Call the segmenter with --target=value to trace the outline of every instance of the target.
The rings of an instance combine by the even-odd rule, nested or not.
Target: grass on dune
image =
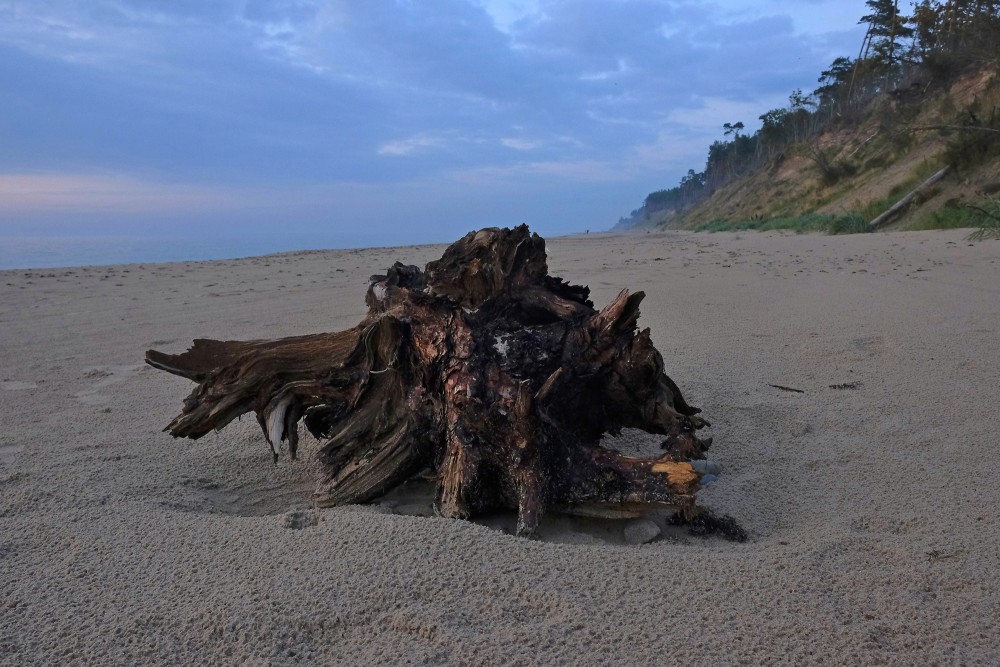
[[[787,230],[794,231],[798,233],[815,232],[834,234],[847,234],[868,232],[868,224],[866,220],[857,214],[839,215],[813,214],[799,216],[780,217],[765,219],[754,219],[738,221],[716,220],[701,226],[695,231],[708,232],[731,231],[764,231]]]

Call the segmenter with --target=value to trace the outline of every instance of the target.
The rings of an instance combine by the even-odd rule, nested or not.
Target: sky
[[[258,238],[276,249],[375,246],[451,241],[475,227],[526,223],[545,236],[609,228],[655,190],[673,186],[689,168],[703,169],[709,143],[722,137],[722,123],[742,121],[752,130],[763,112],[785,105],[792,89],[814,90],[819,73],[837,56],[855,55],[863,37],[864,0],[394,0],[0,0],[0,239],[17,236]]]

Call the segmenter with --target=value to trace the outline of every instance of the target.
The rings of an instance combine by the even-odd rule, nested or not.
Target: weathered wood
[[[939,131],[978,132],[982,132],[996,134],[1000,133],[1000,129],[998,129],[976,125],[959,125],[946,124],[940,125],[915,126],[907,129],[911,132],[928,131]]]
[[[532,534],[547,510],[629,516],[654,507],[669,507],[691,517],[701,476],[688,461],[701,458],[712,441],[695,436],[707,424],[664,371],[663,359],[652,343],[649,330],[636,331],[643,293],[623,291],[599,312],[589,300],[589,289],[548,276],[544,241],[524,227],[483,229],[456,242],[424,270],[396,263],[385,275],[373,276],[365,299],[370,311],[362,322],[347,331],[264,341],[196,340],[189,351],[176,355],[150,350],[145,358],[150,365],[198,382],[180,413],[165,429],[175,436],[198,438],[253,410],[276,459],[284,441],[295,458],[300,420],[325,443],[317,454],[326,472],[313,498],[320,507],[372,500],[423,470],[431,469],[437,481],[436,509],[444,517],[466,518],[502,507],[518,510],[518,533]],[[662,457],[632,458],[600,446],[601,436],[630,426],[664,436]]]
[[[887,223],[900,212],[919,194],[924,190],[941,180],[950,170],[952,166],[948,165],[936,173],[906,195],[883,213],[871,221],[868,229],[875,230]]]

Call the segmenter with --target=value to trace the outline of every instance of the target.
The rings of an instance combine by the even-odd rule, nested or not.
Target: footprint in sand
[[[261,478],[241,485],[230,486],[209,478],[201,477],[184,477],[172,488],[169,499],[163,499],[164,504],[177,510],[202,513],[226,514],[242,516],[258,516],[281,515],[293,508],[309,506],[316,481],[308,475],[301,479],[295,480]]]
[[[18,453],[23,450],[23,446],[4,443],[0,443],[0,465],[7,466],[13,463]]]
[[[857,351],[872,357],[895,353],[899,351],[900,347],[895,341],[880,334],[852,339],[851,343]]]
[[[0,387],[4,390],[21,390],[34,389],[38,388],[37,383],[28,381],[5,380],[0,383]]]
[[[81,402],[90,405],[105,405],[112,402],[112,398],[101,391],[108,387],[123,382],[146,367],[142,364],[123,366],[112,366],[91,369],[85,372],[84,377],[90,380],[97,380],[91,386],[74,394],[75,398]]]

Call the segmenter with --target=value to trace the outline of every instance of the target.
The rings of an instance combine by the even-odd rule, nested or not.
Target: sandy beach
[[[1000,664],[1000,410],[1000,241],[966,242],[960,230],[845,236],[669,233],[579,236],[548,241],[550,274],[590,286],[598,308],[625,288],[647,292],[639,325],[650,329],[670,375],[713,425],[711,457],[725,467],[718,480],[699,492],[700,504],[736,518],[751,536],[746,543],[692,537],[677,529],[639,547],[622,538],[626,523],[548,516],[537,542],[509,535],[510,516],[491,517],[477,523],[436,518],[422,488],[405,489],[380,504],[311,510],[317,441],[304,437],[298,462],[273,459],[252,415],[198,441],[176,440],[162,432],[194,385],[143,365],[145,350],[184,351],[193,338],[260,339],[348,328],[362,319],[367,278],[398,261],[420,265],[439,256],[444,246],[305,252],[236,260],[0,272],[0,665],[96,664],[337,665]],[[635,451],[656,452],[658,438],[630,432],[615,444]]]

